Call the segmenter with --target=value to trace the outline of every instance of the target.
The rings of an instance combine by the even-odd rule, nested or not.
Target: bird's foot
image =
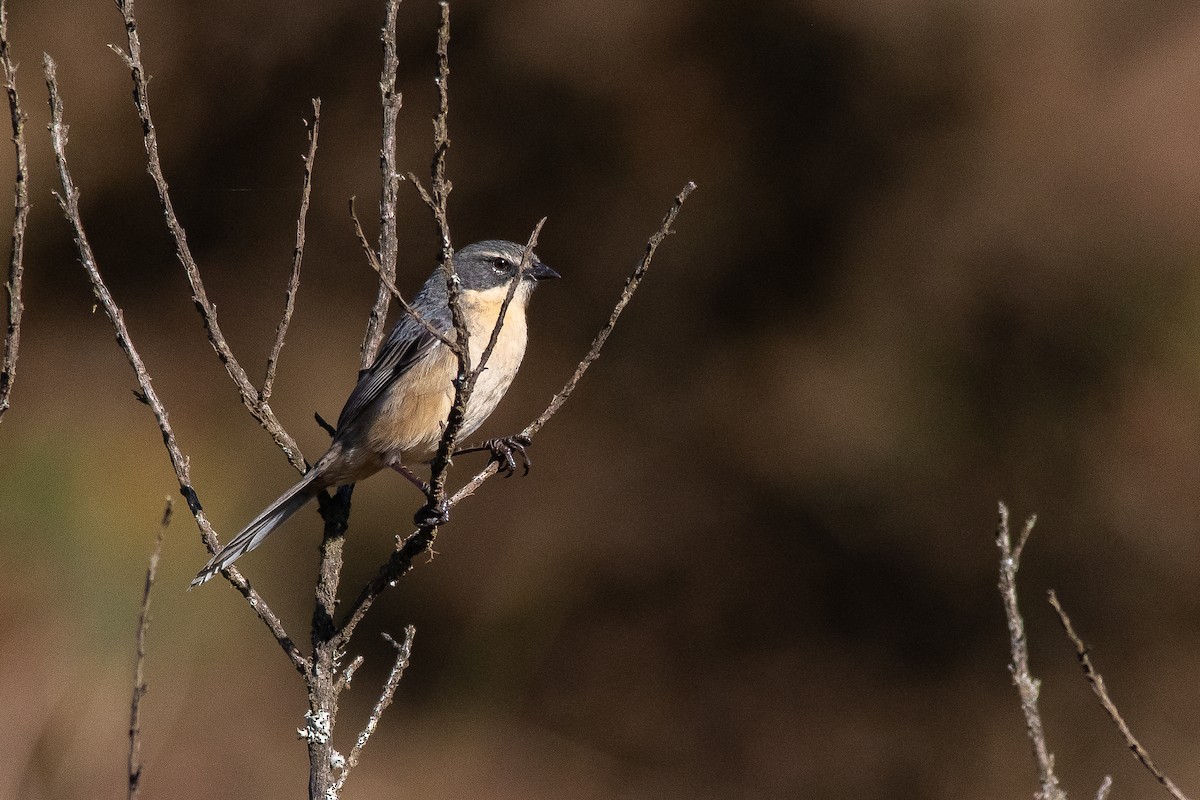
[[[513,436],[488,439],[482,445],[460,449],[454,455],[473,452],[488,451],[491,455],[491,460],[498,464],[498,472],[506,477],[510,477],[514,474],[517,467],[517,458],[521,463],[523,476],[529,473],[532,462],[526,449],[531,443],[531,438],[521,433]]]
[[[449,521],[450,511],[449,502],[444,498],[439,504],[428,504],[419,510],[414,516],[414,523],[419,527],[438,527],[445,524]]]

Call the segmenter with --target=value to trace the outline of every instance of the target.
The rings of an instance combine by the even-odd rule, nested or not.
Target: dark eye
[[[492,269],[498,274],[508,274],[511,270],[511,263],[506,259],[502,257],[496,257],[492,259],[491,264]]]

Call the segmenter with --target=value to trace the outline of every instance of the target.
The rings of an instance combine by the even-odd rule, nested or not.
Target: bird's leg
[[[390,467],[410,482],[427,497],[432,493],[432,489],[430,485],[415,474],[410,468],[403,464],[397,458],[388,462],[388,466]]]
[[[480,445],[463,448],[454,452],[455,456],[467,453],[487,451],[491,454],[491,461],[495,461],[498,465],[498,471],[506,477],[511,477],[514,473],[517,465],[515,458],[519,457],[522,463],[523,475],[528,474],[533,463],[525,449],[531,444],[531,440],[528,436],[521,434],[511,436],[489,439]]]
[[[449,519],[449,502],[444,498],[440,503],[435,505],[429,502],[414,515],[414,523],[419,527],[436,527],[446,524]],[[388,462],[388,466],[401,475],[419,489],[426,498],[430,498],[433,494],[433,490],[430,484],[420,478],[409,468],[400,462],[398,457]]]

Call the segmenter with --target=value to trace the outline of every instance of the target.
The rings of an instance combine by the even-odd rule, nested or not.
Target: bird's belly
[[[460,436],[465,437],[474,433],[494,410],[507,391],[517,373],[524,356],[527,340],[527,330],[524,315],[515,309],[510,308],[493,351],[477,381],[466,408]],[[492,333],[499,308],[499,301],[494,308],[472,316],[483,323],[470,331],[470,351],[472,366],[478,364]]]
[[[441,439],[454,399],[453,381],[458,369],[457,359],[446,346],[438,346],[435,351],[394,382],[380,400],[368,428],[369,449],[380,455],[383,462],[395,457],[407,462],[423,460],[432,455]],[[474,433],[494,410],[513,381],[523,358],[526,344],[526,327],[520,314],[508,315],[494,349],[468,401],[459,435],[460,440]],[[471,365],[477,365],[493,330],[490,326],[479,325],[470,331]],[[479,315],[487,322],[488,315]],[[489,320],[494,325],[494,313]]]
[[[407,373],[395,381],[378,401],[378,410],[369,426],[368,437],[370,449],[385,457],[399,457],[407,460],[424,458],[436,448],[453,402],[454,390],[452,381],[457,369],[457,360],[447,347],[439,346],[431,355],[413,366]]]

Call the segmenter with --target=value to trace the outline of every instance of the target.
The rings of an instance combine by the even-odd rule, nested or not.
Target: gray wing
[[[371,366],[361,372],[357,384],[347,400],[339,417],[336,429],[340,432],[416,363],[441,343],[425,327],[405,311],[392,330]],[[447,311],[443,309],[433,312],[423,310],[422,315],[434,328],[443,333],[449,332],[451,326]]]

